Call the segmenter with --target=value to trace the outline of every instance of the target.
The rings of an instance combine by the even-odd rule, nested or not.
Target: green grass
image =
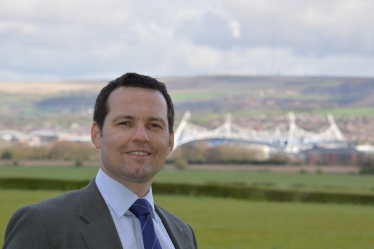
[[[174,213],[193,226],[197,236],[200,248],[265,248],[291,249],[302,248],[306,249],[325,248],[374,248],[374,233],[372,229],[374,211],[374,207],[364,207],[349,205],[332,205],[288,203],[251,202],[227,199],[175,197],[156,196],[156,202]]]
[[[263,188],[280,189],[294,189],[302,191],[320,191],[333,192],[356,193],[365,193],[374,194],[374,177],[369,175],[355,175],[309,174],[287,173],[251,172],[219,171],[191,170],[182,171],[172,170],[162,170],[155,178],[155,182],[188,183],[202,184],[209,183],[240,184],[251,186],[255,186]],[[21,167],[7,166],[5,167],[0,167],[0,177],[15,177],[36,178],[59,179],[86,180],[91,180],[96,174],[99,168],[91,167],[83,167],[79,168],[73,167]]]
[[[343,108],[326,110],[322,110],[313,112],[315,114],[322,114],[324,115],[331,114],[335,116],[373,116],[374,114],[374,107],[359,107],[357,108]]]
[[[250,186],[278,189],[295,189],[308,191],[310,190],[344,192],[357,193],[370,193],[374,194],[374,177],[366,175],[355,175],[309,174],[287,173],[252,172],[240,172],[230,171],[226,172],[222,171],[200,171],[196,170],[184,171],[170,171],[162,171],[156,176],[155,181],[160,182],[187,183],[198,183],[196,184],[213,183],[242,184]]]
[[[210,124],[212,120],[216,120],[219,124],[223,124],[225,121],[226,114],[229,113],[232,115],[232,118],[249,117],[253,117],[266,115],[275,116],[281,115],[286,116],[288,115],[289,111],[279,110],[274,109],[272,110],[261,109],[255,110],[241,109],[237,109],[234,111],[229,111],[221,112],[223,111],[215,112],[202,112],[194,111],[191,116],[191,117],[188,122],[202,126],[205,126]],[[181,120],[181,118],[174,123],[179,124]],[[215,128],[218,126],[213,126],[215,127],[209,127],[211,128]]]
[[[320,101],[324,100],[325,101],[330,99],[331,97],[328,95],[306,95],[302,94],[298,95],[287,95],[287,93],[281,92],[277,92],[275,93],[269,94],[264,97],[266,97],[274,99],[291,100],[309,100]]]
[[[98,173],[98,168],[94,167],[57,167],[59,166],[53,167],[33,167],[9,166],[0,167],[0,177],[12,177],[31,178],[54,179],[60,179],[83,180],[89,180],[93,178]]]
[[[14,112],[14,108],[19,109],[22,105],[22,108],[28,108],[28,106],[33,105],[33,103],[39,100],[40,100],[40,96],[36,95],[26,94],[14,94],[0,93],[0,111],[8,113]],[[9,112],[9,110],[13,111]]]
[[[252,202],[248,201],[228,199],[201,197],[167,196],[155,195],[155,202],[175,214],[193,227],[197,237],[199,248],[210,249],[232,248],[241,249],[276,249],[313,249],[317,248],[342,249],[365,249],[374,248],[374,233],[373,229],[374,219],[374,207],[370,206],[288,203]],[[12,213],[19,207],[61,194],[64,192],[52,191],[0,190],[0,197],[2,201],[0,207],[0,232],[2,237],[5,231],[5,227]],[[4,241],[1,237],[0,247]]]
[[[177,103],[180,102],[193,101],[202,100],[206,100],[225,95],[229,94],[228,93],[228,91],[222,90],[212,90],[208,89],[210,90],[203,90],[197,91],[193,90],[189,90],[174,92],[170,93],[173,100],[173,102]]]

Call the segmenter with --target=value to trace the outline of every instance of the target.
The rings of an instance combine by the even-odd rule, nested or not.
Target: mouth
[[[147,151],[128,151],[130,152],[126,152],[126,154],[138,156],[147,156],[151,155],[151,153]]]

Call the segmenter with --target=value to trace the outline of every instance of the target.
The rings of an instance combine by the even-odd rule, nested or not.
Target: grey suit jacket
[[[4,245],[3,249],[42,249],[47,248],[62,249],[81,249],[85,248],[94,249],[111,249],[122,248],[120,240],[109,210],[93,179],[89,185],[80,190],[72,191],[57,197],[24,207],[15,212],[11,218],[6,229]],[[155,204],[155,209],[162,221],[176,249],[188,249],[197,248],[197,242],[193,231],[191,227],[170,213]]]

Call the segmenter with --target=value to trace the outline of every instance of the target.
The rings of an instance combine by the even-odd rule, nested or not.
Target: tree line
[[[99,151],[91,144],[87,143],[83,143],[63,141],[58,141],[47,145],[38,147],[34,147],[30,146],[20,143],[15,143],[8,147],[4,148],[0,151],[1,159],[4,160],[12,160],[16,162],[20,160],[65,160],[78,161],[95,160],[99,160]]]

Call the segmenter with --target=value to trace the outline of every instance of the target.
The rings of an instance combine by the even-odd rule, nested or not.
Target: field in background
[[[282,173],[260,172],[238,171],[224,171],[202,170],[186,170],[182,171],[174,170],[162,170],[155,178],[155,182],[184,183],[194,183],[198,184],[215,183],[253,186],[262,188],[281,189],[293,189],[301,191],[321,191],[332,192],[355,193],[363,193],[374,194],[374,177],[369,175],[337,174],[324,174],[310,173],[306,174],[298,173]],[[90,180],[96,175],[98,168],[94,167],[26,167],[2,166],[0,169],[0,177],[42,178],[55,179]]]
[[[288,113],[292,111],[297,115],[297,124],[308,131],[319,132],[327,125],[326,114],[333,113],[337,124],[348,140],[362,144],[366,142],[374,143],[373,129],[374,115],[374,78],[308,77],[223,76],[166,78],[159,79],[166,83],[169,92],[174,102],[176,116],[175,129],[182,118],[184,112],[188,109],[192,113],[190,121],[197,125],[214,128],[223,123],[226,113],[231,113],[233,122],[244,127],[263,130],[271,127],[288,126]],[[27,133],[33,130],[61,130],[76,133],[88,133],[92,120],[92,111],[95,100],[99,91],[108,81],[96,82],[34,82],[14,83],[0,82],[0,116],[7,117],[0,121],[0,129],[20,130]]]
[[[374,222],[374,208],[370,206],[319,204],[285,203],[255,202],[229,199],[198,197],[166,196],[155,195],[155,202],[177,215],[193,227],[197,237],[200,248],[209,249],[233,248],[240,249],[299,249],[332,248],[347,249],[366,249],[373,248],[374,240],[373,226]],[[3,202],[0,206],[0,235],[0,248],[3,243],[3,236],[7,222],[13,212],[20,207],[35,202],[58,195],[64,192],[50,191],[4,190],[0,190],[0,198]]]
[[[329,109],[321,110],[313,112],[315,114],[327,115],[329,114],[333,115],[337,117],[342,116],[373,116],[374,114],[374,107],[358,107],[356,108],[345,108],[333,109]]]
[[[372,95],[374,88],[373,79],[367,78],[312,77],[261,77],[239,76],[213,76],[207,77],[165,78],[159,80],[165,82],[176,105],[176,113],[180,115],[188,108],[199,117],[202,114],[209,115],[219,113],[231,112],[235,116],[243,114],[247,115],[276,114],[285,114],[290,111],[306,113],[315,113],[324,114],[326,109],[337,115],[363,115],[374,116],[371,112],[374,101]],[[81,112],[93,107],[94,100],[100,90],[109,80],[97,82],[0,82],[0,106],[7,106],[13,110],[9,114],[26,114],[22,108],[27,107],[40,115],[45,114],[57,114],[64,115]],[[6,113],[6,109],[0,109],[0,114]]]

